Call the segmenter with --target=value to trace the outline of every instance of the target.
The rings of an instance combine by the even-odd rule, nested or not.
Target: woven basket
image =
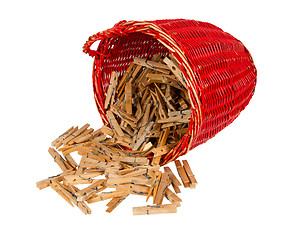
[[[93,73],[93,81],[94,97],[101,117],[104,124],[109,124],[105,114],[104,103],[111,72],[116,71],[122,76],[134,57],[149,58],[158,53],[164,56],[172,53],[176,59],[187,83],[187,89],[192,109],[192,115],[188,131],[175,148],[162,158],[161,163],[163,165],[185,154],[190,150],[205,142],[235,120],[243,109],[247,106],[254,92],[256,83],[256,70],[250,53],[240,41],[212,24],[192,20],[178,19],[146,21],[121,21],[111,28],[89,37],[82,50],[94,58]],[[89,48],[95,41],[100,41],[96,51]]]

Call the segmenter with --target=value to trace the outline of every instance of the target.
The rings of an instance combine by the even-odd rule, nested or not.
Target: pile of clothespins
[[[127,197],[131,194],[145,196],[147,201],[151,196],[153,200],[153,205],[132,208],[134,215],[147,214],[170,213],[176,212],[182,200],[177,196],[180,190],[181,183],[174,174],[169,167],[164,166],[164,171],[161,171],[162,158],[173,149],[188,130],[191,114],[191,108],[186,88],[181,76],[181,72],[174,58],[170,55],[164,58],[156,54],[151,60],[135,58],[126,71],[120,78],[118,73],[112,72],[104,104],[106,114],[109,124],[103,126],[97,130],[91,129],[89,123],[80,128],[72,127],[52,142],[49,152],[63,172],[55,176],[37,182],[37,186],[40,190],[49,186],[54,190],[71,205],[75,205],[86,214],[90,215],[91,211],[87,204],[111,199],[107,204],[107,212],[111,212]],[[175,164],[184,187],[195,188],[197,182],[186,160],[180,161],[176,159]],[[76,162],[71,154],[76,152],[82,157]],[[163,203],[164,198],[168,199],[168,204]]]

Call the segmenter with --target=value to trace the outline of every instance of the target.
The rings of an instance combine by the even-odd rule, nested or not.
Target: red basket
[[[225,127],[234,121],[249,102],[254,93],[256,82],[256,69],[251,56],[249,52],[241,42],[228,33],[210,23],[181,19],[171,19],[167,20],[145,21],[121,21],[111,28],[89,37],[83,48],[84,52],[94,57],[93,74],[93,81],[94,97],[100,114],[104,124],[109,124],[105,114],[104,103],[111,72],[116,71],[122,76],[134,57],[149,58],[158,53],[164,56],[170,53],[175,57],[186,80],[188,93],[191,102],[192,114],[188,131],[175,148],[162,158],[161,164],[165,164],[185,154],[190,150],[203,143],[214,136]],[[97,50],[90,50],[91,45],[96,41],[100,41]]]

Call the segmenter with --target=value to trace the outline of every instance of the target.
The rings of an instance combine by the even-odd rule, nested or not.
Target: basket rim
[[[187,153],[192,144],[194,137],[197,136],[202,122],[202,113],[200,101],[195,85],[196,83],[196,75],[189,63],[189,58],[182,49],[182,47],[163,29],[161,27],[150,21],[129,21],[123,20],[114,25],[113,27],[90,36],[88,40],[83,47],[83,51],[92,57],[94,57],[94,67],[98,58],[108,57],[108,56],[95,50],[90,49],[93,43],[97,41],[112,38],[119,36],[126,36],[129,34],[138,32],[149,35],[153,37],[168,49],[168,50],[175,58],[179,66],[186,84],[192,111],[191,119],[188,130],[187,132],[176,146],[164,156],[161,165],[163,165],[174,160],[178,157]],[[188,144],[185,144],[183,148],[180,148],[180,145],[185,138],[189,138]],[[108,123],[108,119],[99,112],[104,123]],[[99,106],[102,111],[105,112],[104,106]],[[99,102],[95,97],[97,105]],[[102,42],[104,41],[100,41],[99,46]]]

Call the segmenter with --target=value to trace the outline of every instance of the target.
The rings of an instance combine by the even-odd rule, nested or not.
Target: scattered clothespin
[[[37,188],[41,189],[40,190],[50,186],[51,180],[55,180],[59,182],[63,180],[64,176],[69,175],[71,175],[75,173],[75,171],[73,170],[68,170],[64,172],[54,176],[48,177],[48,178],[37,182],[36,184]]]
[[[63,140],[67,137],[68,137],[68,134],[72,134],[70,132],[74,129],[73,125],[72,127],[67,130],[67,131],[62,134],[51,143],[51,146],[54,147],[55,147],[57,143],[62,141]]]
[[[185,188],[189,187],[190,181],[190,180],[187,175],[184,168],[179,160],[175,160],[174,162],[177,169],[179,175],[182,181]]]
[[[127,194],[125,195],[120,197],[116,197],[111,200],[107,205],[108,208],[107,208],[106,212],[110,213],[111,212],[123,201],[124,201],[129,194]]]
[[[165,173],[162,173],[161,177],[157,191],[156,196],[153,202],[154,204],[161,205],[164,197],[166,188],[168,187],[170,183],[169,176],[168,172],[163,172]]]
[[[57,149],[64,144],[63,141],[69,137],[71,135],[78,130],[78,127],[74,127],[76,128],[71,128],[70,132],[69,130],[68,133],[64,135],[60,138],[59,138],[57,142],[54,143],[55,148]]]
[[[67,163],[61,155],[54,149],[50,147],[48,151],[53,158],[55,162],[56,162],[63,172],[72,169]]]
[[[182,200],[168,188],[166,188],[165,192],[165,196],[170,202],[178,207],[179,207],[181,202],[182,202]]]
[[[66,145],[67,144],[73,139],[75,138],[85,131],[90,125],[91,124],[85,124],[85,125],[73,133],[68,137],[61,142]]]
[[[113,198],[118,197],[119,197],[129,194],[128,192],[130,191],[126,190],[118,190],[120,191],[116,190],[118,191],[108,192],[103,192],[95,196],[88,199],[87,201],[88,203],[92,203],[100,201],[102,201]]]
[[[188,177],[190,180],[190,186],[191,188],[195,188],[195,186],[197,183],[197,182],[193,173],[192,172],[192,171],[187,161],[188,160],[183,160],[182,163],[183,161],[183,165]]]
[[[154,205],[150,205],[142,207],[134,207],[133,210],[133,215],[149,215],[156,214],[171,213],[175,213],[177,212],[177,208],[176,205],[172,204],[166,204],[164,205],[160,205],[158,206]]]

